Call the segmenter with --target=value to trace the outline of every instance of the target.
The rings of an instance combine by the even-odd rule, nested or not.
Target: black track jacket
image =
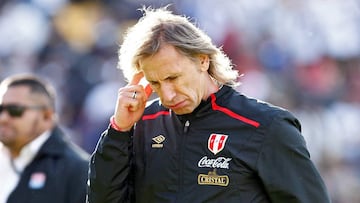
[[[312,162],[303,137],[300,132],[300,123],[288,111],[245,96],[240,94],[230,87],[224,86],[217,93],[213,94],[199,105],[192,114],[177,116],[170,110],[163,107],[158,100],[153,101],[146,109],[142,118],[130,132],[118,132],[110,127],[102,134],[91,160],[89,180],[88,203],[121,203],[126,202],[149,203],[200,203],[204,202],[249,203],[270,202],[289,203],[293,202],[312,203],[325,203],[330,202],[324,183]]]

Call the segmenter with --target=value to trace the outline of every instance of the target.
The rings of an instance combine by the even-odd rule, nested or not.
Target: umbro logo
[[[165,137],[163,135],[159,135],[151,139],[156,143],[154,143],[152,144],[152,148],[162,148],[163,146],[163,142],[165,141]]]

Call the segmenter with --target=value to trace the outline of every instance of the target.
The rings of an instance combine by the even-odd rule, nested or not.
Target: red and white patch
[[[224,149],[225,143],[228,137],[228,135],[220,134],[211,134],[208,140],[208,149],[215,155]]]
[[[32,174],[31,175],[29,183],[29,187],[32,189],[40,189],[44,187],[46,182],[46,174],[42,172],[36,172]]]

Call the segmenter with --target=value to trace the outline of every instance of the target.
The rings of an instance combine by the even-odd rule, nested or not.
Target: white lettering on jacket
[[[232,158],[219,157],[215,159],[211,159],[206,156],[202,158],[201,158],[198,163],[198,166],[202,168],[206,167],[211,168],[216,168],[229,169],[229,162],[230,162]]]

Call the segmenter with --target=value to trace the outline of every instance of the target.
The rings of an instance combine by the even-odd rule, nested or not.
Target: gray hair
[[[234,70],[230,60],[227,55],[223,52],[221,48],[216,47],[212,42],[209,36],[191,22],[187,17],[174,14],[165,7],[154,9],[142,7],[143,15],[135,25],[129,28],[125,34],[124,40],[119,50],[119,61],[118,66],[123,72],[126,79],[130,81],[134,74],[141,71],[139,65],[139,60],[143,59],[152,55],[156,54],[159,50],[162,44],[168,44],[173,46],[181,53],[193,60],[200,54],[204,54],[209,56],[210,62],[208,73],[217,83],[233,86],[237,86],[238,71]]]

